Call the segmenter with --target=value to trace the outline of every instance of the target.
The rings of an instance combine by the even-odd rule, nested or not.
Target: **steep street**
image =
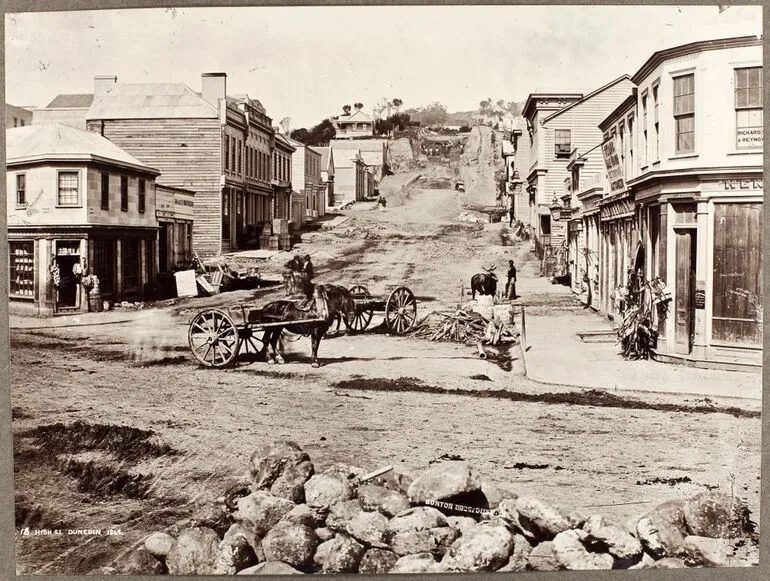
[[[83,573],[104,564],[150,531],[168,526],[219,495],[244,475],[252,451],[275,438],[293,439],[309,453],[318,467],[342,461],[370,470],[389,465],[406,474],[418,473],[438,458],[464,458],[491,483],[520,494],[529,493],[570,511],[600,512],[626,521],[656,503],[693,494],[705,487],[739,491],[758,516],[760,444],[759,401],[712,398],[705,408],[697,397],[662,393],[598,392],[562,385],[543,385],[525,376],[521,345],[511,346],[484,362],[467,346],[387,335],[372,326],[366,333],[329,338],[320,343],[321,368],[310,369],[308,338],[287,343],[288,357],[284,367],[245,361],[228,370],[200,369],[188,353],[187,322],[204,305],[226,305],[251,300],[261,303],[283,295],[283,291],[236,292],[149,309],[122,323],[12,330],[12,375],[18,520],[40,526],[66,522],[68,527],[122,527],[124,538],[92,537],[75,547],[71,540],[17,538],[19,573]],[[306,234],[299,251],[313,256],[319,282],[366,285],[375,297],[385,292],[386,285],[405,284],[418,296],[418,316],[459,305],[472,275],[491,263],[502,273],[509,258],[519,264],[519,301],[536,313],[561,308],[566,314],[583,308],[568,290],[535,279],[537,264],[528,242],[511,244],[504,224],[459,221],[466,205],[494,205],[495,157],[489,128],[474,128],[461,157],[386,177],[380,188],[389,203],[383,213],[372,203],[356,205],[337,229]],[[150,486],[146,494],[130,494],[119,488],[86,503],[78,490],[100,476],[123,471],[145,477]],[[120,451],[133,445],[139,429],[152,431],[152,440],[173,450],[132,463],[121,459]],[[98,425],[123,426],[123,438],[94,439]],[[455,192],[453,185],[458,176],[466,182],[467,193]],[[62,446],[44,445],[44,439],[62,439]],[[83,421],[80,431],[60,425]],[[733,413],[719,413],[719,406],[734,406]]]

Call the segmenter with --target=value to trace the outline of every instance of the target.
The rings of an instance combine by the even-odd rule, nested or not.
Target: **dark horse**
[[[490,295],[494,296],[496,294],[497,284],[497,278],[496,274],[490,272],[488,273],[480,273],[473,275],[471,282],[472,298],[474,299],[477,292],[481,295]]]
[[[261,311],[258,322],[283,322],[287,324],[266,328],[263,340],[264,346],[263,350],[269,363],[283,363],[284,361],[278,349],[278,342],[284,330],[297,334],[311,337],[312,359],[312,367],[318,367],[317,353],[320,342],[333,322],[343,317],[348,321],[355,313],[356,306],[349,291],[340,285],[315,285],[312,298],[302,303],[286,300],[280,300],[269,303]],[[309,319],[319,319],[309,323],[292,323],[292,321],[300,321]]]

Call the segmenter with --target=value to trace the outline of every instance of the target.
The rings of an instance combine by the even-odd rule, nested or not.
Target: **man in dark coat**
[[[509,260],[509,265],[507,273],[507,277],[506,288],[505,293],[507,298],[513,299],[517,298],[516,288],[517,272],[513,260]]]
[[[512,226],[515,216],[514,207],[512,203],[509,210],[509,227],[513,227]]]
[[[313,295],[313,287],[312,280],[314,277],[313,266],[309,255],[304,255],[303,262],[302,271],[306,277],[304,282],[305,286],[305,293],[308,298]]]

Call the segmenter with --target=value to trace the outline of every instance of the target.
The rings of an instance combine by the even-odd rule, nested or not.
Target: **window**
[[[691,153],[695,151],[694,130],[695,115],[694,102],[694,74],[688,74],[673,79],[673,99],[674,97],[673,109],[675,124],[675,154],[682,154]]]
[[[568,157],[571,152],[571,131],[563,129],[555,129],[555,153],[556,157]]]
[[[23,127],[25,126],[25,121],[26,120],[22,119],[20,121],[20,126]]]
[[[230,150],[230,168],[233,173],[235,172],[236,143],[236,139],[234,138],[229,138],[232,140]]]
[[[79,206],[79,194],[78,187],[79,177],[78,172],[63,171],[58,173],[58,206]]]
[[[763,98],[762,93],[763,79],[761,67],[735,69],[735,98],[736,120],[736,147],[740,149],[759,148],[763,147]]]
[[[230,239],[230,199],[229,192],[225,191],[222,195],[222,237],[225,241]]]
[[[659,104],[658,93],[659,85],[652,86],[654,114],[653,149],[653,161],[657,161],[660,157],[659,144]]]
[[[101,176],[101,209],[105,210],[109,210],[109,174],[103,173]]]
[[[121,191],[121,211],[128,211],[128,176],[121,176],[121,183],[120,187]]]
[[[648,101],[648,95],[644,94],[642,97],[643,125],[642,145],[641,160],[642,166],[646,166],[648,163],[648,113],[647,109]]]
[[[242,144],[241,140],[237,140],[237,174],[240,175],[242,174]]]
[[[26,206],[26,174],[16,174],[16,204],[21,207]]]
[[[146,208],[146,183],[144,179],[138,179],[138,213],[144,213]]]
[[[225,169],[228,170],[230,169],[230,138],[229,136],[225,136]]]
[[[14,127],[18,127],[18,119],[17,117],[13,117],[13,125]]]
[[[619,144],[620,166],[621,171],[625,171],[626,167],[626,145],[627,147],[625,136],[625,123],[621,121],[618,128]]]
[[[634,167],[634,135],[633,131],[634,125],[634,117],[629,115],[628,122],[628,165],[626,175],[627,178],[633,175]]]
[[[34,241],[11,241],[8,243],[9,251],[9,286],[10,296],[26,298],[33,298],[34,294],[34,276],[35,272],[34,253]]]

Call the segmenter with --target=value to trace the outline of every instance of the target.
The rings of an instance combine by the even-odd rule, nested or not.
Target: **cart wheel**
[[[256,330],[249,326],[239,328],[238,336],[239,334],[240,344],[244,354],[254,356],[262,352],[264,345],[264,330]]]
[[[400,335],[409,331],[415,323],[417,315],[417,305],[415,296],[409,288],[402,286],[392,291],[386,302],[385,309],[385,320],[388,330],[392,333]]]
[[[373,316],[374,310],[370,302],[371,296],[368,290],[365,286],[359,284],[353,286],[349,289],[351,294],[356,302],[356,309],[355,314],[345,319],[345,324],[348,329],[354,332],[363,332],[369,325]]]
[[[208,309],[198,313],[191,322],[188,331],[188,342],[193,355],[203,366],[221,368],[230,364],[237,357],[241,344],[238,329],[232,319],[224,312],[218,309]]]

